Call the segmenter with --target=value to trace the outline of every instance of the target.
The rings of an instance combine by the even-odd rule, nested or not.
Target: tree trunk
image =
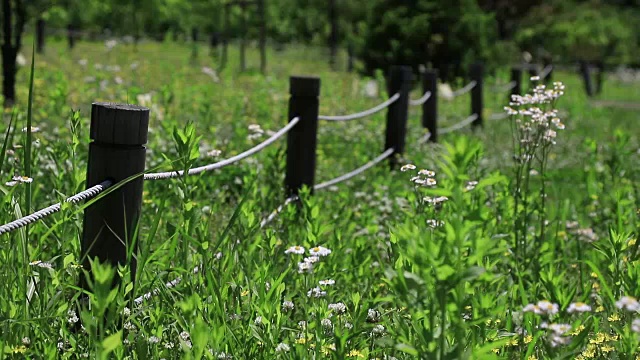
[[[4,107],[11,107],[15,102],[16,97],[15,88],[17,67],[16,66],[16,60],[17,50],[13,48],[9,43],[2,46],[2,69],[3,77],[2,88],[4,99]]]

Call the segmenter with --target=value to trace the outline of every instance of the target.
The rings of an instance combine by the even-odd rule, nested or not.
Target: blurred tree
[[[389,66],[394,64],[411,65],[416,71],[420,65],[430,64],[439,69],[442,77],[447,80],[463,74],[471,63],[488,59],[492,49],[490,45],[497,37],[493,16],[482,11],[475,0],[420,0],[409,2],[402,0],[374,0],[368,12],[366,24],[360,28],[363,38],[359,51],[360,57],[364,63],[363,73],[371,75],[378,69],[386,71]]]
[[[564,0],[556,0],[534,8],[523,21],[521,30],[515,38],[522,47],[529,48],[542,47],[566,61],[606,62],[627,63],[637,56],[638,39],[636,26],[640,19],[638,11],[624,11],[619,7],[606,4],[601,1],[583,1],[574,3]],[[619,1],[608,1],[612,3]]]

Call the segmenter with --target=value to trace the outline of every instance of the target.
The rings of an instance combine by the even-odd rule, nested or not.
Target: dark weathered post
[[[471,65],[470,72],[470,76],[471,80],[476,82],[474,86],[471,91],[471,114],[477,116],[475,120],[471,123],[475,127],[483,125],[483,65],[480,63],[476,63]]]
[[[422,77],[423,93],[430,92],[430,96],[422,106],[422,123],[423,127],[428,129],[431,135],[430,136],[429,141],[433,142],[437,142],[438,135],[437,130],[437,85],[438,73],[437,69],[426,69]]]
[[[598,60],[595,65],[596,65],[597,70],[596,79],[596,88],[595,93],[597,94],[601,94],[603,86],[605,70],[604,61],[600,60]]]
[[[138,174],[142,174],[145,169],[145,157],[149,118],[149,109],[141,106],[107,103],[92,103],[89,152],[87,175],[87,187],[94,186],[106,180],[116,183]],[[115,266],[130,263],[131,278],[135,280],[137,242],[135,236],[137,232],[137,224],[141,211],[143,184],[143,177],[140,176],[128,182],[84,210],[84,225],[81,243],[81,250],[83,267],[90,271],[90,259],[98,258],[100,262]],[[82,276],[81,287],[86,290],[88,286],[86,279]],[[113,279],[115,284],[120,279]]]
[[[583,80],[585,87],[586,92],[589,97],[592,97],[594,94],[593,90],[593,86],[591,76],[591,67],[589,63],[585,61],[581,61],[580,64],[580,71],[583,78]]]
[[[41,54],[44,52],[45,42],[45,20],[39,17],[36,23],[36,47],[37,53]]]
[[[75,46],[76,30],[74,26],[70,24],[68,25],[67,26],[67,34],[68,46],[71,51]]]
[[[409,96],[412,78],[412,69],[407,66],[393,66],[390,71],[388,82],[388,93],[390,97],[399,94],[399,98],[388,107],[386,128],[385,149],[394,148],[393,154],[390,158],[390,166],[392,170],[397,166],[397,155],[404,152],[406,128],[408,114]]]
[[[266,48],[266,36],[267,32],[266,13],[265,0],[257,0],[258,12],[260,24],[259,44],[260,50],[260,66],[262,74],[266,74],[266,65],[267,61]]]
[[[537,65],[535,64],[529,64],[529,74],[530,78],[534,77],[539,76],[539,69]]]
[[[288,132],[287,143],[285,186],[288,196],[297,195],[302,186],[307,186],[312,190],[314,183],[316,159],[316,153],[320,81],[318,77],[290,77],[289,120],[299,117],[299,122]]]
[[[543,65],[546,70],[549,67],[548,73],[547,71],[545,78],[543,79],[545,84],[551,84],[553,80],[553,69],[552,60],[550,56],[549,57],[545,57],[543,60]]]
[[[515,84],[514,85],[509,96],[509,101],[511,101],[512,96],[510,95],[519,95],[521,94],[522,86],[522,68],[518,67],[513,67],[511,70],[511,82]]]

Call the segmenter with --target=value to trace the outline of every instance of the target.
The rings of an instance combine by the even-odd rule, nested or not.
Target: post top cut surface
[[[90,138],[100,143],[115,145],[144,145],[147,141],[150,109],[138,105],[101,102],[96,102],[92,104]]]
[[[315,97],[319,96],[320,90],[320,78],[316,77],[304,76],[291,76],[290,79],[290,94],[297,96],[306,96]]]

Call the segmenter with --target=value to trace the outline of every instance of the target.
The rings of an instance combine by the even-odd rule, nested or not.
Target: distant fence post
[[[471,114],[474,114],[478,117],[471,123],[475,127],[483,125],[483,65],[480,63],[471,64],[470,73],[471,80],[476,82],[475,86],[471,89]]]
[[[36,23],[36,47],[37,53],[41,54],[44,52],[45,42],[45,20],[39,17]]]
[[[430,136],[429,141],[433,142],[437,142],[438,135],[437,132],[437,89],[438,69],[426,69],[422,76],[423,93],[430,92],[430,97],[422,104],[422,123],[423,127],[428,129],[431,135]]]
[[[549,72],[548,72],[543,80],[545,84],[551,84],[553,81],[553,70],[552,59],[549,57],[545,57],[543,60],[543,65],[545,69],[550,66]]]
[[[530,78],[532,77],[539,76],[539,69],[537,64],[529,64],[529,74]]]
[[[76,29],[73,25],[69,24],[68,26],[67,24],[67,34],[68,46],[71,51],[75,46]]]
[[[297,195],[302,186],[307,186],[312,190],[314,183],[316,159],[317,129],[318,125],[320,80],[316,77],[290,77],[290,95],[288,116],[290,121],[297,116],[300,122],[287,133],[287,148],[286,165],[285,186],[288,196]]]
[[[390,97],[398,93],[400,97],[388,107],[386,128],[385,149],[393,148],[394,152],[390,158],[390,166],[392,170],[396,167],[397,159],[397,154],[402,154],[404,151],[407,119],[408,115],[409,95],[412,77],[412,69],[407,66],[393,66],[390,71],[388,85],[388,93]]]
[[[145,157],[149,118],[149,109],[142,106],[107,103],[92,103],[91,117],[89,153],[87,172],[87,187],[94,186],[108,179],[115,183],[122,181],[134,175],[143,173],[145,169]],[[113,266],[122,265],[129,261],[131,272],[131,278],[135,279],[136,268],[137,226],[141,211],[143,184],[143,176],[138,176],[85,209],[84,214],[84,224],[81,243],[81,251],[83,267],[90,271],[90,259],[98,258],[102,262]],[[88,286],[86,279],[81,276],[81,288],[86,290]],[[120,279],[115,278],[114,286]]]
[[[509,101],[511,101],[512,96],[510,95],[519,95],[521,94],[522,86],[522,68],[520,67],[513,67],[511,70],[511,82],[515,83],[513,87],[509,96]]]
[[[589,97],[592,97],[594,94],[592,81],[591,76],[591,67],[589,63],[585,61],[581,61],[580,64],[580,70],[583,80],[586,92]]]

